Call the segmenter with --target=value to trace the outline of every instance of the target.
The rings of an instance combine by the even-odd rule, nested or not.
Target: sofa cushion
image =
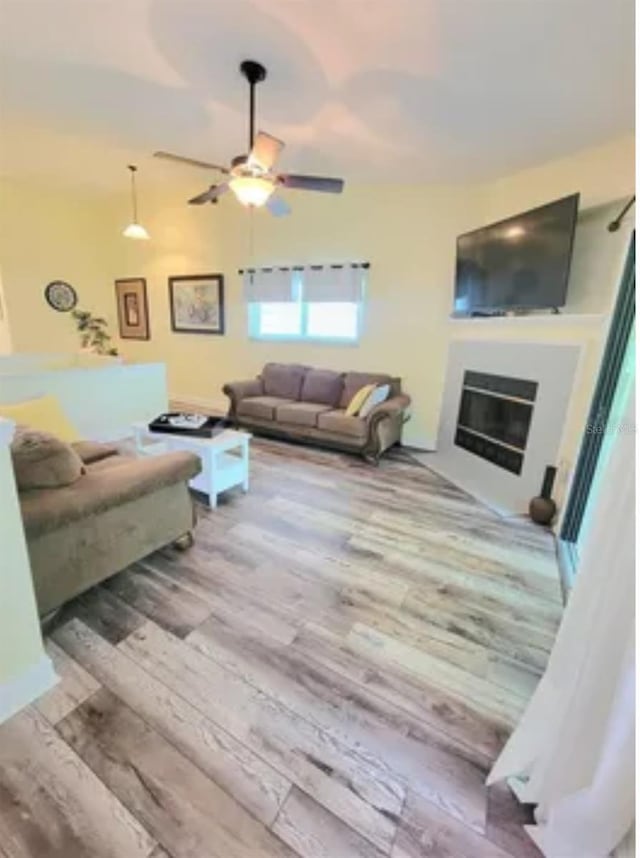
[[[295,403],[279,405],[276,409],[276,418],[279,423],[286,423],[304,426],[316,427],[318,416],[323,413],[331,410],[331,406],[322,403],[302,402],[295,402]]]
[[[42,488],[58,488],[69,485],[77,481],[85,470],[82,460],[70,445],[48,432],[34,430],[27,427],[18,427],[11,443],[11,454],[17,487],[21,491]]]
[[[365,386],[372,384],[376,386],[383,384],[390,384],[392,380],[389,375],[360,372],[347,372],[344,377],[344,386],[340,402],[340,408],[346,408],[349,404],[356,393]]]
[[[276,408],[285,404],[291,403],[295,400],[274,396],[256,396],[243,398],[238,404],[237,409],[238,416],[243,416],[266,420],[274,420]]]
[[[319,414],[317,424],[319,429],[338,434],[347,435],[353,437],[362,438],[366,437],[367,429],[366,423],[362,418],[358,417],[347,416],[343,409],[335,409]]]
[[[343,387],[343,374],[330,370],[310,369],[305,374],[300,398],[303,402],[320,403],[328,405],[334,408],[339,404]]]
[[[306,370],[305,366],[294,364],[267,363],[263,369],[261,375],[263,381],[265,395],[272,397],[279,397],[292,400],[299,400]]]

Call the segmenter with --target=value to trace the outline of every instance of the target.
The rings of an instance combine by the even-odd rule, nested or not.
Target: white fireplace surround
[[[581,351],[580,345],[534,342],[454,340],[450,348],[436,454],[428,460],[431,467],[501,513],[508,515],[527,513],[530,498],[539,494],[546,465],[557,465],[557,458]],[[468,370],[535,381],[538,385],[521,474],[516,475],[493,463],[454,444],[464,373]]]

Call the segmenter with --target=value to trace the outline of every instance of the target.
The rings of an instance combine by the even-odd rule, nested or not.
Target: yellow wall
[[[168,207],[146,199],[145,208],[154,214],[146,219],[153,240],[147,244],[128,242],[122,274],[147,276],[152,324],[152,342],[122,342],[123,353],[136,359],[168,358],[170,392],[182,400],[226,404],[220,390],[225,381],[256,375],[267,360],[294,361],[330,368],[384,371],[400,375],[415,401],[407,436],[420,443],[434,442],[446,355],[446,318],[450,310],[456,235],[478,221],[476,190],[459,187],[349,187],[341,198],[306,194],[290,195],[294,213],[286,219],[273,219],[263,210],[252,215],[227,198],[219,207],[185,207],[184,196]],[[371,263],[362,337],[358,346],[259,342],[248,339],[247,315],[238,268],[251,264],[325,262],[363,259]],[[168,275],[222,271],[225,276],[227,334],[223,337],[177,334],[170,332],[167,287]]]
[[[431,446],[436,438],[448,342],[453,330],[448,321],[452,296],[456,236],[463,231],[579,190],[582,205],[567,312],[607,314],[616,288],[629,232],[628,227],[613,237],[604,227],[620,200],[634,191],[633,138],[626,138],[479,186],[348,186],[342,197],[289,193],[293,215],[275,220],[263,211],[250,215],[227,196],[218,206],[188,207],[182,202],[198,187],[199,173],[188,187],[147,194],[144,202],[152,241],[144,245],[132,242],[124,244],[121,276],[141,274],[148,278],[153,334],[151,343],[122,343],[124,353],[136,359],[167,359],[171,394],[182,401],[225,405],[219,390],[226,380],[255,375],[266,360],[299,361],[327,367],[384,370],[401,375],[413,399],[413,417],[404,434],[407,441]],[[237,269],[249,265],[337,261],[352,259],[371,261],[363,338],[357,347],[256,342],[248,339],[246,311]],[[166,278],[172,274],[200,273],[223,271],[226,288],[227,336],[219,338],[170,332]],[[592,388],[605,321],[598,326],[530,329],[529,336],[585,344],[585,352],[568,439],[562,449],[569,469]],[[508,337],[521,337],[521,328],[515,327]]]
[[[79,350],[79,340],[71,315],[52,310],[44,299],[44,288],[52,280],[59,279],[68,281],[78,292],[80,307],[108,317],[112,323],[115,319],[113,288],[114,255],[118,247],[111,233],[112,213],[103,196],[94,196],[64,188],[47,188],[38,183],[0,179],[0,263],[7,315],[10,324],[12,344],[14,351],[65,352]]]
[[[452,295],[456,235],[464,231],[580,189],[583,200],[567,311],[607,314],[616,287],[628,231],[612,236],[603,227],[612,210],[603,205],[634,192],[633,138],[626,138],[478,186],[348,186],[342,197],[289,192],[293,215],[274,220],[265,212],[247,213],[228,196],[218,206],[188,207],[184,201],[208,180],[206,174],[178,169],[170,187],[152,171],[145,175],[140,209],[152,237],[150,243],[127,241],[119,235],[129,213],[127,194],[101,199],[14,183],[5,186],[0,207],[0,259],[15,348],[55,351],[78,347],[70,318],[48,309],[41,292],[52,277],[68,278],[79,290],[80,303],[115,320],[114,277],[139,276],[147,277],[152,337],[149,342],[119,341],[119,349],[131,360],[166,360],[171,395],[182,400],[224,406],[221,386],[227,380],[255,375],[266,360],[294,360],[327,367],[383,370],[401,375],[415,405],[405,436],[409,442],[430,446],[436,439],[448,343],[455,330],[448,320]],[[262,343],[250,340],[238,268],[251,264],[327,262],[356,259],[371,261],[363,337],[357,346]],[[167,276],[218,271],[225,275],[227,332],[223,337],[177,334],[170,331]],[[528,329],[528,336],[585,343],[585,355],[563,456],[573,461],[598,362],[604,322],[600,326]],[[521,337],[521,327],[505,336]],[[479,321],[473,335],[482,331]]]
[[[12,349],[12,344],[11,335],[2,279],[2,270],[0,266],[0,355],[5,355],[11,353]]]

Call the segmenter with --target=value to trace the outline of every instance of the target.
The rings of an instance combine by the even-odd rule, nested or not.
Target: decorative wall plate
[[[71,285],[64,281],[60,280],[54,280],[47,285],[45,289],[45,297],[49,305],[54,309],[60,312],[70,312],[76,305],[78,300],[76,291]]]

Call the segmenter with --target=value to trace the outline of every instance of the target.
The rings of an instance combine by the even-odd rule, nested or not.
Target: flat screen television
[[[558,308],[565,305],[579,198],[576,193],[519,215],[460,236],[457,240],[457,255],[454,311],[456,315],[524,309]]]

